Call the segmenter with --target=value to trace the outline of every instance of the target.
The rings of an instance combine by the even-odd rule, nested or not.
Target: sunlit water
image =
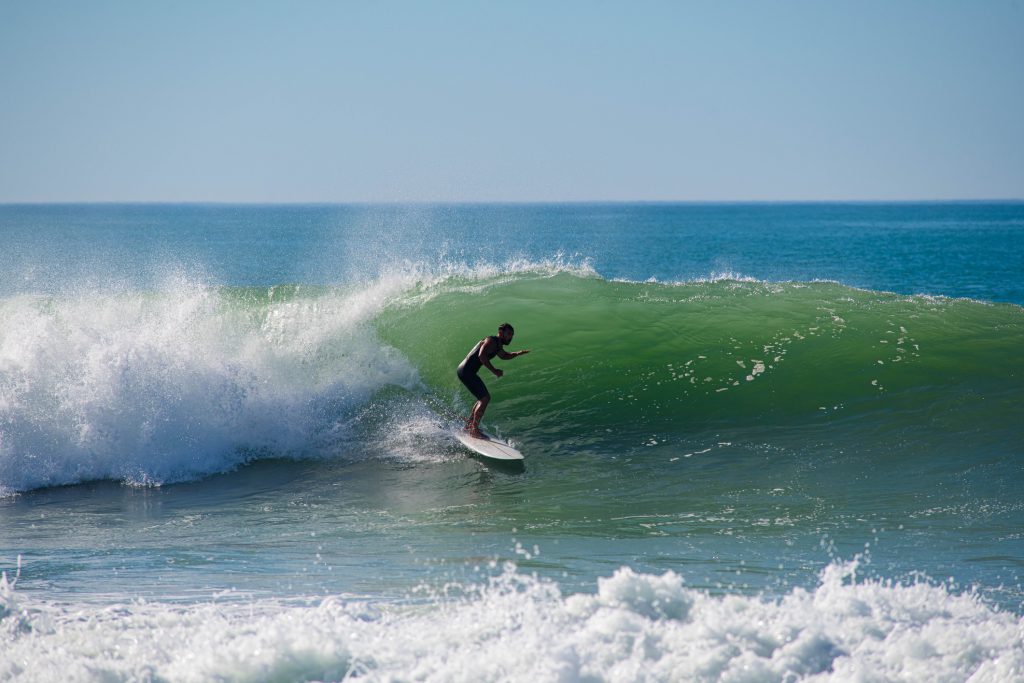
[[[399,680],[1011,680],[1024,676],[1022,626],[1024,383],[1024,204],[642,205],[349,207],[119,206],[0,207],[0,230],[8,247],[0,273],[0,566],[0,677],[34,680],[339,680],[349,676]],[[469,456],[451,434],[472,403],[453,371],[468,348],[506,319],[518,329],[514,347],[534,350],[485,380],[495,395],[486,422],[527,454],[523,467],[500,467]]]

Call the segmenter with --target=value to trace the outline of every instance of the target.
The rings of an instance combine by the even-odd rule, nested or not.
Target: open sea
[[[859,681],[1023,681],[1024,668],[1024,203],[927,203],[332,205],[0,205],[0,668],[0,680],[35,681]],[[494,395],[484,423],[526,454],[522,467],[498,466],[470,455],[452,436],[473,403],[454,371],[471,346],[506,320],[517,328],[511,349],[531,348],[529,356],[495,363],[506,376],[481,375]]]

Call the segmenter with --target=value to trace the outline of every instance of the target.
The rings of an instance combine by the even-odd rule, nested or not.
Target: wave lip
[[[598,582],[597,593],[563,596],[554,584],[518,573],[512,565],[485,583],[467,587],[461,599],[432,598],[426,610],[419,599],[410,605],[375,604],[335,595],[308,606],[263,599],[252,604],[210,603],[183,607],[143,602],[107,607],[62,607],[17,595],[5,578],[0,588],[0,676],[32,681],[60,678],[138,680],[282,679],[335,681],[358,675],[368,680],[422,679],[437,680],[765,681],[936,680],[1006,681],[1024,676],[1024,619],[991,608],[973,594],[956,594],[947,587],[921,581],[906,584],[857,578],[857,561],[827,566],[813,590],[796,589],[776,600],[761,596],[715,596],[688,588],[677,574],[647,575],[623,568]]]

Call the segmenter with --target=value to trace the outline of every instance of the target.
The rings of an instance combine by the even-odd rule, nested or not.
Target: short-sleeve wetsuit
[[[497,344],[497,349],[487,354],[488,359],[493,358],[503,346],[499,337],[492,335],[477,343],[457,368],[457,376],[472,394],[479,400],[490,395],[478,372],[482,365],[479,355],[481,346],[489,340],[495,340]]]

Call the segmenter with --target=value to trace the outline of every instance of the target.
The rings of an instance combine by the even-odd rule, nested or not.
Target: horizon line
[[[0,201],[0,206],[101,206],[105,205],[152,206],[402,206],[419,206],[438,205],[457,206],[520,205],[524,206],[555,205],[707,205],[858,204],[949,204],[1024,203],[1024,197],[1016,198],[995,197],[991,198],[903,199],[639,199],[493,200],[297,200],[271,201],[249,200],[32,200]]]

